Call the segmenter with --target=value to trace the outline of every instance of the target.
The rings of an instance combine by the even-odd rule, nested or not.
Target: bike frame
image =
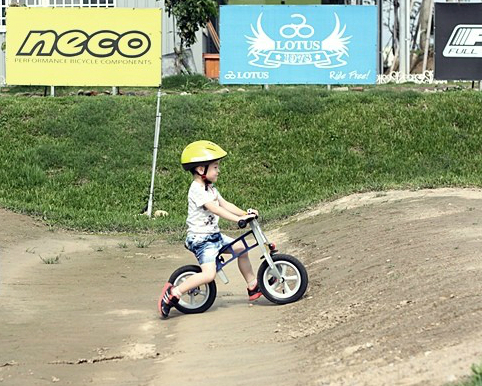
[[[271,252],[269,247],[269,243],[258,222],[254,217],[249,223],[251,230],[238,237],[231,243],[220,250],[216,258],[216,268],[218,275],[226,285],[229,281],[223,270],[224,267],[231,262],[241,256],[253,249],[259,247],[263,254],[262,258],[265,258],[275,277],[281,282],[281,275],[274,263],[271,257]],[[238,253],[235,253],[233,246],[240,241],[244,245],[244,249]],[[248,245],[247,236],[254,235],[254,242],[252,245]],[[222,255],[224,253],[231,253],[232,257],[226,261]]]

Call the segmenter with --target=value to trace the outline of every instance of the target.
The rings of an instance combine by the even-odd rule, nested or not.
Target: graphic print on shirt
[[[214,223],[215,217],[213,215],[209,215],[207,219],[206,219],[204,223],[206,224],[204,225],[213,225]]]

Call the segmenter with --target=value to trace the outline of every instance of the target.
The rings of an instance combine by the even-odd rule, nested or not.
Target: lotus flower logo
[[[348,47],[352,36],[345,37],[346,24],[342,29],[338,15],[334,12],[335,20],[335,25],[331,34],[322,40],[310,40],[315,34],[314,28],[308,24],[305,16],[301,14],[290,15],[294,22],[282,26],[279,30],[279,34],[284,40],[275,40],[266,34],[262,25],[263,13],[260,13],[255,27],[251,25],[252,36],[245,36],[249,45],[248,52],[248,57],[252,57],[249,63],[254,66],[266,68],[277,68],[283,65],[313,65],[318,68],[331,68],[343,66],[348,63],[343,59],[349,56]]]

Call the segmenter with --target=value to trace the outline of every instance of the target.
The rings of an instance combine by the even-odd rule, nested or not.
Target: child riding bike
[[[165,284],[162,293],[159,307],[163,318],[167,318],[172,307],[178,303],[181,296],[192,289],[213,281],[216,275],[216,257],[219,251],[234,240],[221,233],[218,225],[219,217],[235,222],[242,220],[248,220],[258,215],[258,211],[252,209],[247,212],[224,199],[213,184],[217,181],[220,171],[220,162],[227,154],[221,147],[210,141],[201,140],[189,144],[182,153],[181,162],[183,169],[192,173],[193,178],[188,195],[188,215],[186,221],[188,228],[185,246],[194,253],[201,268],[201,272],[194,274],[182,283],[175,287],[169,282]],[[247,253],[238,257],[238,267],[247,284],[249,300],[256,300],[262,295]],[[235,253],[241,253],[245,248],[239,243],[235,243],[232,249]]]

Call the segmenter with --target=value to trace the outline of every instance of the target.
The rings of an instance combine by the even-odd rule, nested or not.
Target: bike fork
[[[249,223],[252,230],[255,238],[258,244],[262,251],[263,255],[267,262],[273,274],[273,276],[277,278],[280,283],[282,280],[281,273],[280,273],[272,260],[270,251],[268,247],[269,243],[266,237],[262,231],[257,220],[255,219]]]

